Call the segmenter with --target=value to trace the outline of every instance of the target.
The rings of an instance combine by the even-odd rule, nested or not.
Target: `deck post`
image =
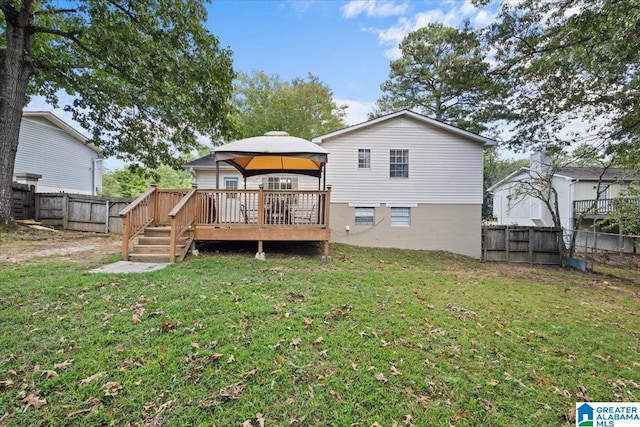
[[[176,255],[177,233],[177,228],[175,216],[170,219],[171,228],[170,233],[170,245],[169,250],[170,262],[175,264],[176,259]]]
[[[122,260],[127,261],[128,259],[128,255],[129,237],[130,239],[129,232],[130,232],[129,228],[130,214],[128,213],[123,216],[122,227]]]
[[[258,201],[258,227],[261,228],[264,226],[265,220],[265,214],[264,187],[261,183],[259,186]]]
[[[157,198],[158,200],[157,193],[157,183],[153,182],[150,185],[153,190],[154,188],[154,190],[150,198],[151,205],[149,208],[151,211],[152,216],[153,220],[151,226],[155,226],[158,218],[158,207]]]

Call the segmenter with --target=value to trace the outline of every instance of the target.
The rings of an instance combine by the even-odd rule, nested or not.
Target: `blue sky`
[[[349,125],[364,122],[381,94],[380,86],[388,77],[390,60],[398,58],[398,45],[409,32],[435,22],[460,28],[467,19],[474,28],[489,24],[494,18],[499,1],[493,1],[493,7],[475,8],[469,0],[214,0],[207,7],[209,15],[206,27],[220,39],[220,45],[233,51],[234,68],[237,72],[250,73],[255,69],[271,75],[277,74],[286,81],[312,73],[331,89],[337,104],[348,106],[346,120]],[[59,117],[81,130],[62,109],[53,109],[40,98],[36,98],[28,105],[27,110],[51,110]],[[122,163],[110,158],[106,164],[109,169],[122,168]],[[61,107],[70,99],[61,97]]]
[[[468,19],[473,26],[484,26],[493,19],[496,8],[474,8],[469,0],[354,0],[350,1],[324,0],[214,0],[209,6],[208,29],[219,38],[222,46],[233,50],[234,68],[239,72],[249,73],[257,69],[271,75],[277,74],[285,81],[312,73],[331,89],[337,102],[348,105],[347,123],[354,124],[363,121],[381,95],[380,86],[388,77],[390,61],[398,57],[398,46],[404,36],[409,32],[433,22],[459,27]]]

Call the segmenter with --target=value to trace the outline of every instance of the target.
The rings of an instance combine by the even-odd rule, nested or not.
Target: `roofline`
[[[504,184],[519,174],[532,171],[530,167],[521,167],[504,178],[491,186],[487,188],[486,192],[491,193]],[[602,180],[595,178],[579,178],[570,175],[554,172],[553,174],[553,178],[560,178],[571,181],[590,181],[597,182]],[[602,182],[613,182],[618,181],[611,179],[603,179]],[[635,181],[632,179],[624,179],[621,181]]]
[[[505,183],[509,181],[514,177],[522,173],[527,172],[531,169],[528,167],[521,167],[505,177],[491,186],[486,190],[487,193],[491,193],[501,186]]]
[[[49,111],[24,111],[22,116],[26,118],[35,117],[40,117],[47,120],[85,145],[90,148],[102,157],[102,151],[93,144],[89,142],[89,139],[70,125]]]
[[[327,139],[342,135],[350,132],[394,118],[405,115],[433,126],[444,130],[467,138],[477,142],[482,143],[483,147],[496,146],[497,142],[493,140],[442,122],[414,112],[408,109],[404,109],[377,118],[354,125],[312,138],[311,142],[322,144]]]

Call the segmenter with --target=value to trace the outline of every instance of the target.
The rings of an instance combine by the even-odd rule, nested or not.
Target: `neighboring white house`
[[[551,168],[548,157],[542,152],[536,152],[530,156],[530,166],[521,168],[490,187],[487,191],[493,194],[493,214],[499,224],[508,225],[541,226],[554,226],[552,218],[548,209],[540,200],[525,194],[520,190],[522,183],[543,176],[548,176],[552,170],[551,182],[558,195],[558,203],[561,222],[562,227],[569,230],[573,229],[576,212],[582,211],[596,199],[599,191],[600,205],[604,205],[608,200],[616,197],[634,181],[640,179],[638,175],[619,168],[608,168],[605,172],[602,168],[592,167],[560,167],[549,169],[546,173],[543,168]]]
[[[483,198],[483,148],[496,143],[491,140],[407,110],[404,110],[314,138],[312,142],[318,143],[329,152],[324,179],[332,187],[330,217],[331,241],[362,246],[433,250],[443,250],[479,258],[481,254],[481,209]],[[255,189],[261,184],[267,189],[291,189],[310,190],[319,189],[325,182],[309,176],[271,174],[246,179],[246,188]],[[198,188],[216,188],[215,162],[212,157],[206,156],[182,166],[194,173]],[[218,189],[243,188],[245,184],[239,172],[230,167],[220,167]]]
[[[100,151],[91,144],[87,143],[87,138],[50,112],[24,112],[20,130],[19,144],[16,155],[14,170],[14,181],[36,185],[36,192],[62,192],[95,195],[102,189],[102,165],[103,157]]]
[[[554,227],[553,220],[548,208],[538,199],[522,192],[522,184],[544,177],[551,180],[552,186],[557,191],[560,221],[565,233],[565,241],[569,242],[571,233],[577,225],[576,219],[581,215],[580,230],[593,230],[600,231],[599,221],[605,219],[611,208],[610,200],[618,196],[634,182],[640,180],[640,175],[621,168],[573,167],[552,167],[549,159],[542,151],[531,155],[530,166],[521,168],[492,186],[487,191],[493,194],[493,214],[499,224],[504,225],[543,226]],[[624,240],[616,236],[600,233],[599,247],[606,249],[633,249],[633,242],[629,239]],[[578,244],[588,238],[585,231],[579,231],[578,236]]]

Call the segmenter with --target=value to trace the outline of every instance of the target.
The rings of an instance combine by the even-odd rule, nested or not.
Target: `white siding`
[[[20,133],[20,140],[15,160],[14,174],[21,173],[33,173],[42,175],[37,186],[37,192],[63,192],[86,194],[95,194],[96,189],[101,190],[101,182],[95,182],[94,169],[94,159],[99,158],[98,153],[80,141],[44,119],[28,118],[23,118]]]
[[[483,149],[480,144],[409,118],[399,117],[335,137],[321,145],[330,152],[326,170],[327,183],[332,185],[332,202],[340,203],[361,202],[456,204],[482,203],[482,185]],[[409,178],[389,178],[390,149],[409,149]],[[358,169],[358,152],[360,148],[371,149],[371,169]]]

